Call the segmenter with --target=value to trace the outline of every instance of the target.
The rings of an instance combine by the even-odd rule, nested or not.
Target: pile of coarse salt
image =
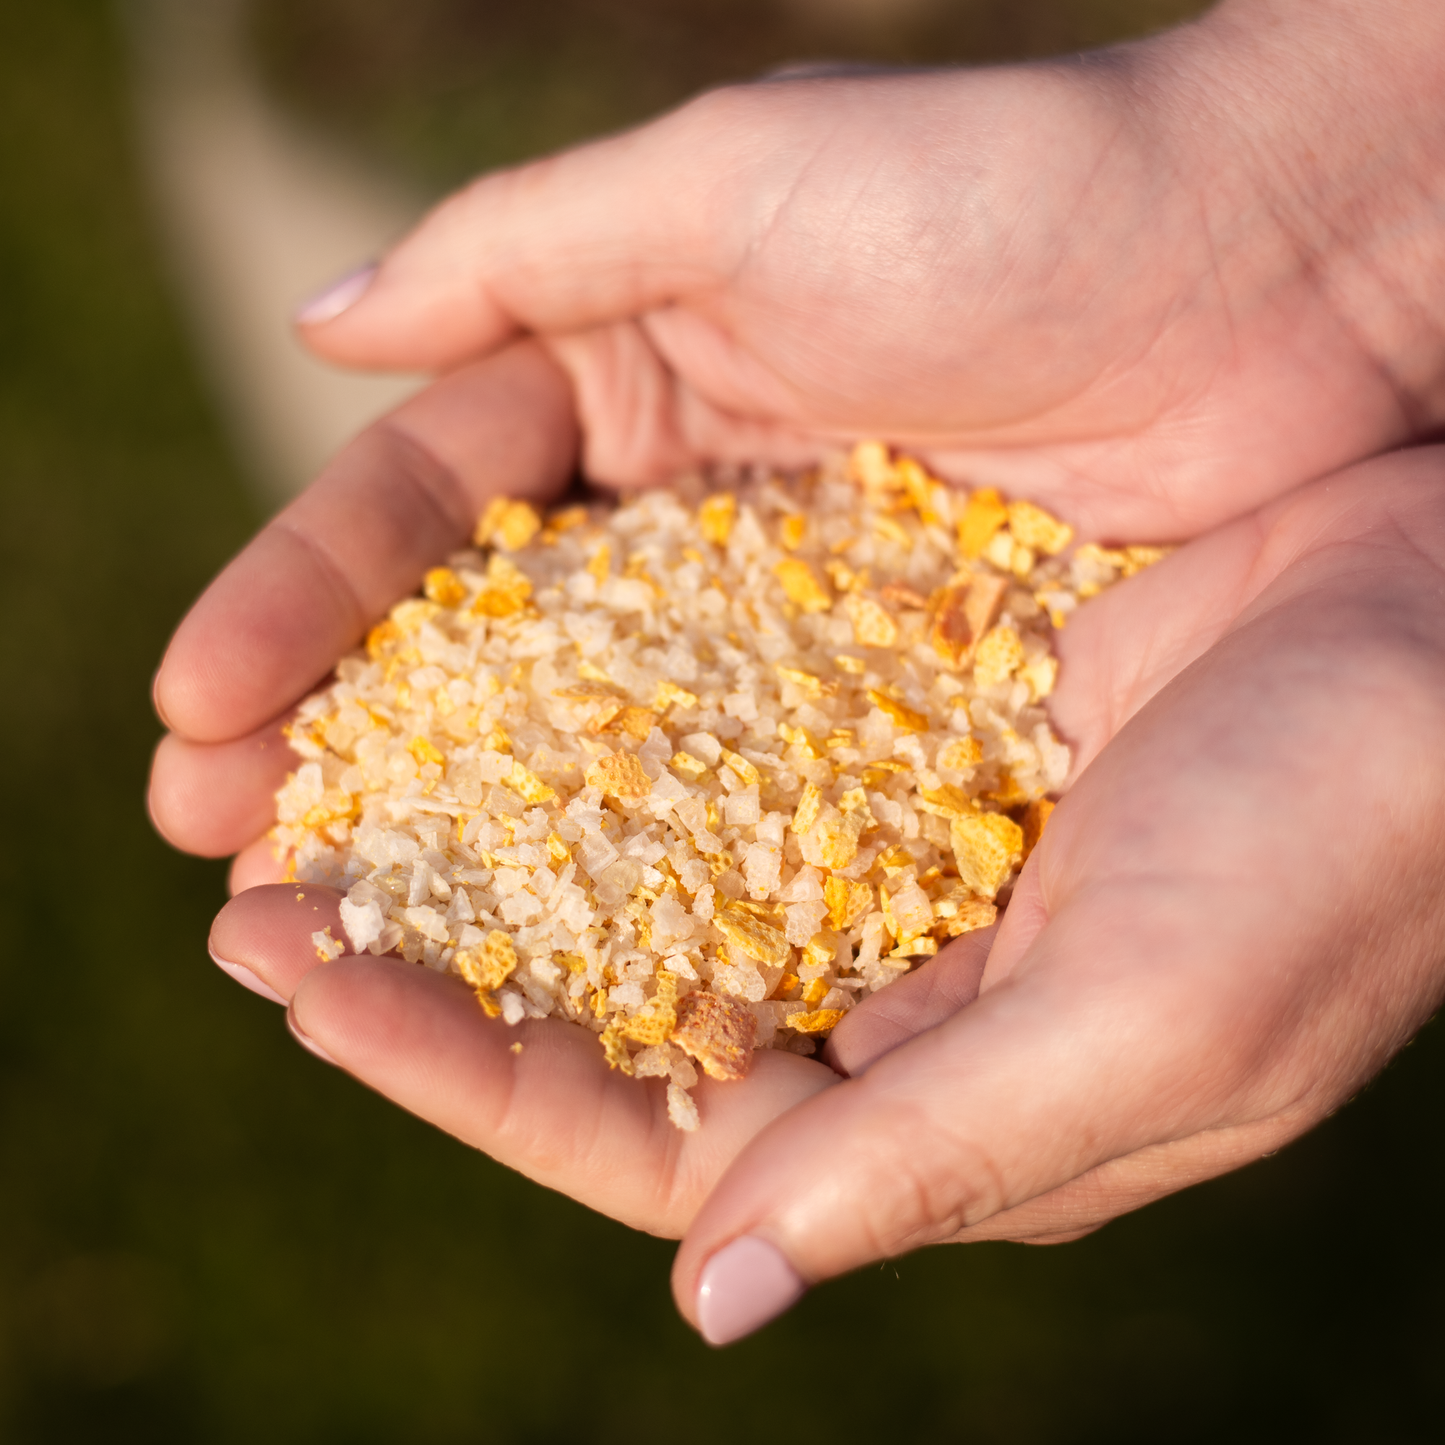
[[[276,837],[297,879],[345,888],[341,919],[353,950],[399,955],[468,981],[486,1011],[509,1022],[552,1014],[597,1032],[609,1063],[637,1076],[667,1077],[671,1121],[695,1129],[697,1067],[716,1079],[739,1079],[761,1046],[808,1054],[862,997],[889,984],[954,936],[988,925],[1043,825],[1070,763],[1041,706],[1057,675],[1048,635],[1083,598],[1156,559],[1157,549],[1069,548],[1071,529],[1034,505],[951,488],[873,442],[802,478],[739,477],[729,488],[694,480],[633,495],[616,507],[571,507],[542,518],[526,503],[496,500],[477,525],[476,546],[426,575],[424,596],[401,602],[337,668],[335,682],[303,703],[289,735],[303,762],[279,793]],[[343,952],[327,930],[314,938],[323,959]]]

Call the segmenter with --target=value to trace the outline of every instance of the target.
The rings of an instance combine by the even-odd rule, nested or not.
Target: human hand
[[[668,476],[701,458],[811,460],[825,440],[875,434],[927,455],[942,472],[1045,501],[1090,535],[1153,541],[1190,536],[1311,478],[1421,435],[1442,420],[1445,245],[1439,198],[1445,186],[1445,9],[1387,0],[1231,0],[1200,23],[1146,42],[1056,63],[985,70],[784,79],[722,90],[637,131],[480,181],[448,202],[388,256],[358,300],[354,283],[314,307],[302,332],[313,349],[342,364],[439,369],[494,348],[519,329],[537,332],[573,377],[592,477],[627,484]]]
[[[1079,749],[1080,775],[1026,869],[977,988],[989,940],[969,937],[854,1011],[836,1032],[829,1053],[847,1083],[812,1061],[764,1053],[744,1085],[702,1084],[703,1130],[685,1137],[668,1126],[661,1090],[609,1073],[592,1039],[560,1020],[533,1020],[514,1032],[482,1016],[465,987],[409,965],[364,957],[317,965],[308,934],[336,917],[336,895],[309,885],[251,890],[218,918],[212,947],[286,998],[303,1039],[389,1097],[526,1173],[644,1229],[688,1236],[676,1264],[679,1305],[716,1340],[744,1332],[788,1298],[748,1296],[725,1251],[736,1238],[762,1239],[779,1288],[944,1238],[1059,1239],[1280,1146],[1338,1105],[1396,1049],[1439,1001],[1445,910],[1434,882],[1445,859],[1436,740],[1445,717],[1445,620],[1438,606],[1445,549],[1442,454],[1416,452],[1362,467],[1197,542],[1081,610],[1061,639],[1065,664],[1054,714]]]

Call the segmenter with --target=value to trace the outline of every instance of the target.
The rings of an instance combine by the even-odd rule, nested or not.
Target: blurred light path
[[[372,258],[415,219],[425,203],[391,178],[378,175],[277,111],[246,62],[239,0],[130,0],[123,10],[132,42],[142,145],[164,237],[208,373],[238,448],[267,504],[277,504],[303,486],[330,454],[360,428],[415,389],[418,378],[344,373],[310,357],[294,339],[288,319],[297,305],[342,273]]]

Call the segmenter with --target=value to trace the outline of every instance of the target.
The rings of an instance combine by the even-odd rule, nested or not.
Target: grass
[[[726,1352],[709,1352],[675,1319],[666,1291],[670,1244],[635,1235],[474,1155],[304,1055],[285,1036],[278,1010],[232,985],[205,958],[207,922],[222,897],[222,868],[176,856],[150,832],[141,807],[148,754],[158,732],[146,699],[150,673],[179,612],[257,520],[213,421],[162,278],[131,148],[116,36],[98,0],[0,6],[0,457],[5,651],[3,876],[9,879],[0,994],[0,1440],[11,1442],[560,1442],[960,1442],[1411,1441],[1438,1438],[1442,1401],[1442,1032],[1431,1028],[1364,1097],[1282,1156],[1123,1220],[1083,1243],[1048,1251],[1002,1246],[934,1250],[828,1285],[760,1337]]]

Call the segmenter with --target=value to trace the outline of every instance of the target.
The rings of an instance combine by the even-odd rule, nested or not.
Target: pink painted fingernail
[[[790,1308],[806,1291],[807,1286],[780,1251],[770,1243],[753,1236],[739,1237],[712,1256],[702,1271],[697,1300],[697,1316],[704,1339],[716,1346],[728,1344],[749,1334]]]
[[[328,1064],[339,1067],[334,1058],[317,1043],[301,1030],[295,1019],[293,1011],[289,1007],[286,1016],[287,1027],[295,1040],[305,1049],[316,1057]]]
[[[263,981],[249,968],[221,957],[212,950],[208,949],[212,961],[223,971],[244,987],[266,999],[284,1006],[288,1001]]]
[[[323,291],[304,302],[295,313],[295,321],[300,324],[317,324],[332,320],[351,307],[367,290],[378,269],[376,263],[369,263],[348,273]]]

